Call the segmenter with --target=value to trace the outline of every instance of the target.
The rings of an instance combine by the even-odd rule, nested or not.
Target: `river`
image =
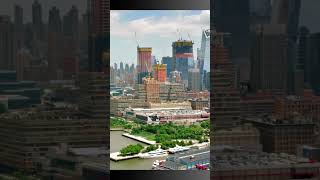
[[[136,159],[132,159],[115,162],[115,161],[110,160],[110,169],[113,170],[152,170],[152,166],[153,162],[157,159],[146,159],[134,158]],[[138,143],[144,146],[147,146],[147,144],[142,143],[132,139],[123,136],[121,135],[125,132],[121,131],[110,131],[110,152],[117,152],[124,147],[125,147],[130,144],[136,144]],[[164,159],[167,157],[162,157],[160,158],[156,158],[159,159]]]

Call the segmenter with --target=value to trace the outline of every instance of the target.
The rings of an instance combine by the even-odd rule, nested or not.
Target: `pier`
[[[118,161],[130,159],[137,158],[139,158],[139,154],[134,155],[130,156],[119,156],[120,152],[113,152],[115,153],[110,153],[110,159],[114,161]]]
[[[155,141],[151,141],[146,139],[142,137],[137,136],[126,133],[122,134],[122,135],[131,139],[133,139],[140,142],[150,145],[153,145],[157,143]]]

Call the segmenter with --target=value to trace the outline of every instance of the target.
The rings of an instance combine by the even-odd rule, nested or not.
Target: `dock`
[[[125,134],[121,134],[124,136],[140,142],[150,145],[153,145],[157,143],[155,141],[151,141],[146,139],[142,137],[137,136],[129,134],[130,133],[123,133]]]
[[[139,158],[139,154],[134,155],[130,156],[119,156],[120,152],[113,152],[115,153],[110,153],[110,159],[114,161],[118,161],[130,159],[137,158]]]

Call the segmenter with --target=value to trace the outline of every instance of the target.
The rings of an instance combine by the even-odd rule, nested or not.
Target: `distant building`
[[[137,65],[138,83],[139,84],[143,84],[143,78],[148,76],[151,72],[152,67],[151,62],[151,58],[152,48],[148,47],[137,47],[137,61],[138,59]]]
[[[194,67],[193,45],[193,42],[191,41],[184,40],[180,40],[172,43],[172,47],[173,53],[172,55],[174,60],[174,70],[181,72],[181,78],[184,84],[187,85],[188,79],[188,69]]]
[[[107,0],[88,0],[89,25],[89,47],[88,45],[89,53],[89,71],[94,72],[106,72],[108,68],[109,60],[110,38],[109,34],[110,30],[110,15],[109,11],[110,7],[110,2]]]
[[[170,74],[173,70],[173,62],[174,64],[173,59],[172,57],[163,57],[162,60],[162,64],[166,64],[167,66],[167,76],[169,79],[170,75]]]
[[[165,64],[155,64],[153,67],[153,77],[160,82],[166,82],[167,70],[167,65]]]
[[[209,105],[209,100],[207,99],[192,99],[194,100],[190,100],[192,109],[195,110],[202,110],[206,108],[207,108],[211,107]]]
[[[188,89],[194,91],[200,91],[201,89],[201,85],[202,83],[201,78],[201,74],[199,69],[193,68],[194,69],[189,69],[188,74]]]
[[[0,16],[0,62],[0,70],[14,70],[15,66],[14,58],[14,54],[13,35],[13,26],[9,16],[5,16],[4,15]]]
[[[160,102],[160,85],[159,81],[158,81],[153,78],[147,77],[146,79],[145,77],[143,81],[144,83],[146,95],[146,102],[149,102],[156,103]]]

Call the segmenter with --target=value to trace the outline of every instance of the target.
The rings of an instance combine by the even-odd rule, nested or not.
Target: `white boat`
[[[148,153],[143,153],[138,156],[141,158],[154,158],[166,156],[169,154],[164,150],[160,149],[156,149],[158,150],[147,152]]]
[[[166,160],[157,160],[153,162],[152,168],[154,169],[160,166],[162,166],[165,161]]]
[[[175,153],[187,151],[191,148],[188,147],[177,146],[173,148],[169,148],[168,152],[169,150],[169,154],[170,153],[174,154]]]

